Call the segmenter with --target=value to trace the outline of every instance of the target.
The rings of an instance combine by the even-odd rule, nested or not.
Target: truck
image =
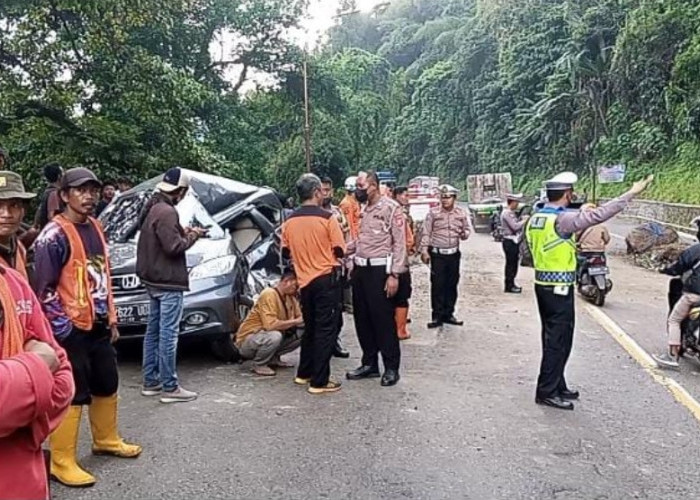
[[[505,198],[508,193],[512,192],[512,181],[510,173],[494,173],[490,174],[485,174],[471,175],[467,176],[468,206],[476,232],[491,232],[491,222],[494,215],[503,209],[505,205]]]

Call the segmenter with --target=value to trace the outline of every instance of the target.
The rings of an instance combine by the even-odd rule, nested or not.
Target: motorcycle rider
[[[658,271],[669,276],[684,276],[683,283],[683,294],[673,308],[668,318],[667,325],[668,351],[662,354],[653,356],[660,368],[678,369],[681,344],[681,324],[689,314],[693,306],[700,303],[700,243],[696,243],[681,253],[677,262],[672,265]],[[696,226],[697,230],[696,238],[700,241],[700,216],[693,220],[692,224]]]
[[[576,237],[579,263],[579,273],[582,268],[581,266],[585,263],[587,256],[591,254],[604,254],[607,246],[611,240],[610,234],[606,226],[601,223],[587,229],[578,233]],[[597,206],[592,203],[586,203],[581,208],[581,212],[592,212]]]

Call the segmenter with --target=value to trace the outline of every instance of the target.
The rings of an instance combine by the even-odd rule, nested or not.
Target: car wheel
[[[212,340],[210,344],[211,351],[215,358],[221,361],[229,363],[237,363],[240,359],[240,354],[232,339],[232,334],[224,334],[219,338]]]

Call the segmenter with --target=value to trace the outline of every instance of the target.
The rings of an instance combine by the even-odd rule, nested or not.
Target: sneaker
[[[341,389],[341,383],[339,382],[329,380],[325,387],[310,387],[306,390],[311,394],[321,394],[337,392]]]
[[[277,374],[276,373],[273,369],[266,365],[261,365],[263,366],[254,366],[251,370],[253,373],[259,376],[264,377],[269,377],[274,376]]]
[[[273,358],[273,359],[269,364],[269,366],[282,369],[292,368],[296,366],[292,363],[290,363],[283,361],[279,358]]]
[[[178,387],[175,391],[169,392],[162,392],[160,400],[161,403],[166,403],[189,402],[194,400],[198,397],[197,393],[183,389],[182,387]]]
[[[655,360],[660,368],[677,369],[679,368],[678,356],[672,356],[670,353],[666,352],[660,355],[653,355],[654,360]]]
[[[306,378],[298,377],[298,376],[294,378],[294,383],[297,385],[307,385],[309,384],[311,379],[310,378]]]
[[[162,386],[163,385],[159,384],[155,386],[143,386],[141,391],[141,395],[150,397],[151,396],[156,396],[161,394],[162,390]]]

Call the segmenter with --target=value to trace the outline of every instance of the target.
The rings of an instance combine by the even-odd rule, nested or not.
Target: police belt
[[[455,247],[455,248],[446,249],[440,248],[432,248],[432,253],[442,255],[453,255],[459,252],[459,247]]]
[[[371,267],[386,266],[388,259],[384,257],[382,258],[364,258],[356,256],[355,255],[354,260],[355,265],[359,267]]]

